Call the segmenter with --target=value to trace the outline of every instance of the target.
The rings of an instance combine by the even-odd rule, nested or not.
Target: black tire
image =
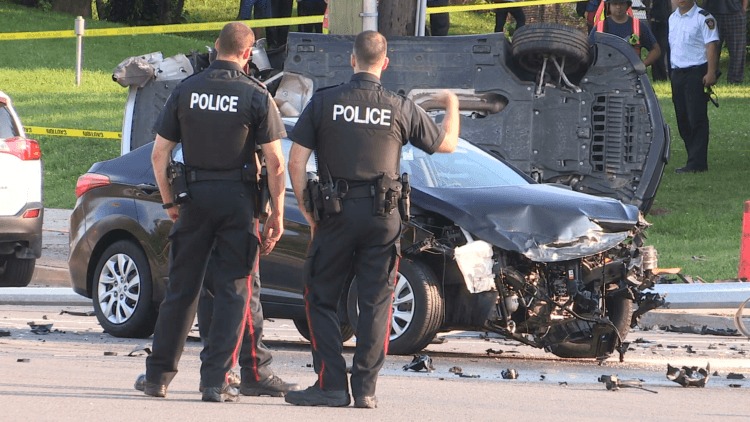
[[[306,340],[310,341],[311,339],[308,323],[306,319],[293,319],[293,323],[298,331]],[[340,328],[343,342],[347,341],[354,336],[354,329],[346,322],[341,321]]]
[[[589,42],[587,36],[576,28],[554,23],[538,23],[523,26],[514,33],[511,48],[513,58],[521,67],[530,72],[536,73],[541,70],[544,57],[549,56],[554,56],[565,59],[563,69],[566,74],[572,74],[586,69],[589,65],[590,57]],[[548,64],[547,69],[554,70],[552,65]]]
[[[399,266],[399,273],[394,297],[390,339],[388,354],[395,355],[409,355],[417,353],[423,349],[431,342],[442,325],[444,317],[444,301],[441,287],[437,278],[429,267],[421,262],[408,259],[402,259]],[[348,298],[349,320],[352,327],[356,330],[358,320],[357,291],[356,277],[351,284]]]
[[[4,270],[0,276],[0,287],[26,287],[30,282],[34,272],[36,259],[20,259],[13,255],[10,255],[0,259],[0,270],[4,265]]]
[[[92,280],[92,301],[97,318],[104,331],[115,337],[134,338],[144,338],[153,334],[157,316],[157,308],[152,299],[152,282],[149,264],[145,254],[139,246],[131,241],[120,240],[107,247],[98,262]]]
[[[619,332],[620,338],[624,341],[630,330],[630,323],[633,312],[633,300],[625,295],[618,296],[606,299],[607,316]],[[558,357],[567,358],[594,358],[598,356],[591,356],[589,344],[582,344],[570,342],[564,342],[550,347],[549,351]]]

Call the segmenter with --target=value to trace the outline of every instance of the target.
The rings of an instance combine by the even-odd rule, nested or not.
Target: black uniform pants
[[[450,28],[450,13],[436,13],[429,15],[430,23],[430,36],[447,36]],[[427,7],[440,7],[449,6],[449,0],[433,0],[427,2]]]
[[[255,382],[263,380],[269,377],[273,374],[270,368],[272,357],[271,353],[262,342],[263,328],[263,313],[260,301],[260,294],[261,288],[257,260],[256,256],[256,264],[250,277],[246,279],[249,292],[249,303],[243,324],[243,330],[239,355],[233,357],[233,366],[239,361],[241,369],[241,377],[244,382]],[[208,341],[210,333],[210,327],[213,315],[214,303],[213,285],[216,278],[220,278],[219,269],[215,266],[214,252],[208,266],[198,306],[198,321],[200,334],[204,347],[201,352],[201,362],[205,361],[210,352],[210,345]]]
[[[321,1],[298,1],[297,8],[298,16],[307,16],[324,15],[327,6],[325,2]],[[298,26],[299,32],[316,33],[322,33],[322,23],[315,23],[313,24],[302,24]]]
[[[398,249],[401,223],[398,211],[386,217],[372,216],[372,198],[344,200],[343,213],[320,220],[310,246],[305,267],[305,303],[311,337],[314,367],[318,377],[318,386],[324,390],[348,390],[345,359],[342,355],[342,341],[337,310],[343,288],[352,270],[356,278],[358,293],[359,316],[356,331],[357,342],[352,366],[351,391],[355,397],[374,396],[378,372],[384,363],[390,331],[390,319],[395,271],[397,266],[399,253]]]
[[[206,387],[221,387],[226,381],[226,375],[233,362],[233,356],[238,348],[247,302],[247,278],[254,266],[259,242],[252,229],[254,197],[252,186],[240,182],[213,181],[191,183],[190,190],[192,201],[180,207],[180,215],[170,234],[171,247],[170,252],[169,279],[165,298],[161,305],[155,329],[152,351],[146,361],[146,377],[149,382],[168,385],[177,373],[177,366],[195,316],[201,287],[212,248],[216,248],[215,262],[220,276],[214,280],[215,303],[209,337],[210,350],[201,366],[201,384]]]
[[[668,70],[670,67],[669,56],[670,58],[670,50],[668,38],[669,30],[668,21],[651,21],[651,29],[662,52],[662,56],[653,63],[651,68],[652,74],[652,79],[655,81],[666,81],[669,77]]]
[[[495,27],[494,32],[504,32],[504,27],[507,20],[508,14],[512,15],[516,23],[516,29],[520,28],[525,25],[526,18],[523,9],[519,7],[514,7],[510,8],[495,9]]]
[[[707,111],[707,98],[704,91],[703,78],[707,71],[707,64],[681,69],[672,69],[671,79],[672,95],[679,133],[684,142],[687,153],[687,161],[685,167],[689,170],[703,171],[708,169],[707,158],[709,138],[709,123]]]
[[[289,25],[282,26],[270,27],[266,29],[266,33],[268,44],[270,48],[277,48],[286,44],[289,30]],[[292,15],[293,0],[272,0],[270,3],[271,12],[269,17],[278,18],[288,18]]]

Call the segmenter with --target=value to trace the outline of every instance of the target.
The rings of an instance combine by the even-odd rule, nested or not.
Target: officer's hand
[[[439,102],[446,108],[450,107],[453,104],[458,104],[458,99],[455,93],[451,91],[447,90],[442,90],[432,95],[434,99]]]
[[[179,207],[175,206],[171,207],[166,210],[168,215],[170,219],[174,222],[178,219],[179,215]]]
[[[262,237],[262,241],[260,253],[263,255],[267,255],[272,251],[276,244],[280,239],[283,232],[283,220],[280,214],[272,211],[267,218],[264,224]]]
[[[714,72],[710,72],[705,75],[704,74],[703,81],[704,87],[707,87],[712,86],[716,84],[717,80],[716,74]]]

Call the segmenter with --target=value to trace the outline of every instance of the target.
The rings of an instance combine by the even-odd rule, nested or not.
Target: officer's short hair
[[[254,44],[255,38],[253,32],[248,26],[241,22],[230,22],[224,26],[219,35],[219,49],[221,54],[234,55],[240,55],[246,48],[250,47]]]
[[[375,65],[379,62],[386,56],[387,44],[385,37],[377,31],[368,30],[358,34],[355,40],[353,52],[359,64],[363,66],[370,67]]]

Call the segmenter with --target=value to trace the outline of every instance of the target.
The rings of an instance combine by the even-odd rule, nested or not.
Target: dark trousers
[[[342,355],[342,340],[337,312],[339,300],[352,269],[356,278],[358,290],[358,303],[360,312],[356,332],[357,342],[352,366],[351,391],[355,397],[374,396],[378,373],[385,359],[390,330],[390,316],[394,286],[393,279],[398,260],[398,244],[401,220],[397,212],[386,217],[372,216],[372,198],[344,200],[343,213],[320,221],[310,246],[305,267],[305,304],[312,341],[312,352],[315,371],[318,375],[318,386],[324,390],[348,390],[345,359]]]
[[[721,42],[719,49],[726,43],[729,55],[729,59],[727,71],[727,82],[732,83],[742,83],[744,80],[744,71],[746,59],[747,33],[747,18],[744,12],[732,14],[715,14]]]
[[[450,13],[436,13],[429,15],[430,23],[430,36],[444,36],[448,35],[450,24]],[[426,2],[428,7],[441,7],[449,5],[449,0],[434,0]]]
[[[287,25],[282,26],[270,27],[266,29],[266,35],[269,47],[272,48],[276,48],[286,44],[289,30],[289,26]],[[293,0],[274,0],[270,2],[271,12],[270,16],[274,18],[287,18],[291,16],[292,12]]]
[[[654,21],[651,24],[651,29],[662,52],[661,57],[654,62],[651,67],[652,75],[652,79],[656,81],[666,81],[669,77],[668,70],[670,67],[670,63],[669,59],[670,55],[669,40],[668,41],[669,30],[669,26],[667,21],[662,22]]]
[[[215,303],[209,337],[210,350],[201,366],[201,382],[204,387],[221,387],[226,381],[226,375],[233,363],[233,356],[238,348],[247,301],[247,278],[253,268],[258,246],[258,241],[252,230],[254,190],[250,185],[239,182],[214,181],[210,182],[197,182],[190,185],[191,201],[180,208],[180,215],[169,236],[171,243],[170,252],[169,279],[165,298],[160,307],[154,334],[152,350],[146,361],[146,377],[149,382],[168,385],[177,373],[177,366],[194,319],[207,263],[214,247],[216,251],[215,261],[220,275],[214,280]]]
[[[322,1],[299,1],[297,6],[298,16],[305,16],[324,15],[326,8],[326,3]],[[322,33],[322,23],[317,23],[313,24],[305,24],[299,25],[299,32],[316,33]]]
[[[507,19],[507,15],[510,14],[512,15],[516,22],[516,29],[517,29],[525,25],[526,18],[522,8],[518,7],[511,7],[513,8],[495,9],[495,28],[494,32],[504,32],[504,27]]]
[[[672,69],[671,78],[672,95],[679,133],[684,142],[687,153],[687,159],[686,168],[690,170],[708,170],[707,159],[709,136],[709,123],[707,111],[707,101],[702,80],[707,71],[707,64],[683,69]]]
[[[262,342],[263,330],[263,313],[260,301],[261,286],[256,255],[256,264],[251,275],[246,280],[249,293],[249,302],[243,323],[243,330],[239,355],[233,357],[233,366],[239,361],[242,380],[246,382],[255,382],[263,380],[273,375],[270,366],[272,359],[271,353]],[[218,252],[214,252],[208,266],[198,306],[198,322],[200,334],[204,347],[201,352],[201,362],[205,361],[210,353],[210,345],[208,341],[210,334],[210,328],[213,317],[214,301],[214,280],[220,277],[214,255]]]

